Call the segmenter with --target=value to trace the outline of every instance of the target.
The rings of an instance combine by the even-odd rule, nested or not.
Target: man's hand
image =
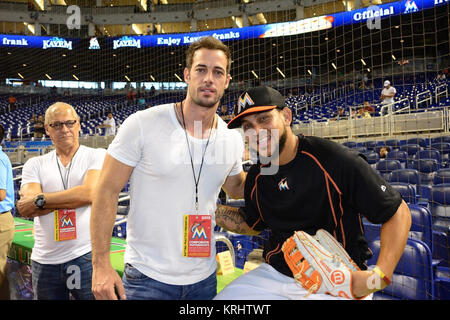
[[[118,273],[114,270],[110,264],[109,265],[99,266],[93,266],[92,291],[97,301],[98,300],[126,300],[125,290],[121,279]]]
[[[368,295],[374,292],[384,289],[388,284],[383,281],[374,271],[352,271],[352,289],[354,297],[363,297]]]
[[[30,218],[35,216],[35,211],[36,207],[34,203],[34,198],[32,197],[25,197],[21,196],[20,200],[16,201],[16,206],[21,216],[24,217]]]

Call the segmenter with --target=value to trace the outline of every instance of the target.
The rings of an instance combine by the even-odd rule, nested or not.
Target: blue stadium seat
[[[389,179],[389,183],[397,182],[401,182],[409,184],[414,186],[417,195],[422,195],[422,190],[420,184],[420,176],[418,171],[414,169],[398,169],[400,170],[395,170],[391,172]]]
[[[431,144],[431,148],[433,148],[439,151],[441,154],[442,159],[449,159],[450,149],[450,143],[448,142],[444,142],[440,143],[433,143]]]
[[[357,147],[357,143],[353,141],[348,141],[343,143],[341,143],[345,146],[349,148],[355,148]]]
[[[425,149],[418,152],[414,155],[414,159],[434,159],[441,163],[442,159],[441,160],[441,155],[439,151],[435,149]]]
[[[406,151],[408,154],[409,159],[412,159],[415,154],[421,150],[422,150],[422,146],[421,148],[420,145],[416,144],[408,144],[400,146],[399,150],[404,151]]]
[[[442,169],[440,169],[437,171],[436,172],[433,179],[433,184],[438,185],[436,184],[450,183],[450,169],[446,168]]]
[[[389,299],[396,300],[400,299],[413,300],[429,300],[434,299],[434,276],[432,266],[432,255],[430,250],[426,244],[419,240],[412,239],[408,239],[405,249],[399,261],[392,277],[392,281],[391,285],[382,290],[374,294],[374,299]],[[368,265],[375,265],[379,256],[380,246],[380,241],[378,239],[368,243],[373,253],[373,257],[368,261]]]
[[[434,221],[433,224],[434,229],[446,232],[448,237],[450,234],[450,184],[443,184],[433,185],[431,188],[431,199],[430,206]]]
[[[352,148],[352,149],[361,153],[366,153],[368,151],[366,147],[356,147]]]
[[[401,194],[406,203],[411,204],[416,204],[417,202],[417,197],[415,189],[413,185],[407,183],[401,182],[390,182],[390,185]]]
[[[368,243],[380,238],[380,234],[381,224],[374,224],[370,222],[364,218],[363,221],[364,235]]]
[[[424,138],[416,137],[418,138],[413,138],[407,139],[406,144],[415,144],[419,145],[424,148],[428,146],[426,139]]]
[[[377,142],[375,141],[366,141],[362,144],[369,150],[374,150],[377,146]]]
[[[447,233],[437,230],[433,230],[433,259],[440,261],[439,266],[442,267],[450,267],[450,239]]]
[[[423,241],[429,248],[432,254],[434,250],[433,237],[432,223],[433,224],[431,212],[426,208],[418,205],[412,204],[408,204],[411,213],[412,223],[410,230],[409,238]]]
[[[403,169],[404,167],[405,169],[408,158],[408,155],[406,151],[396,150],[394,150],[387,153],[386,159],[392,159],[400,161],[400,164],[401,162]]]
[[[435,137],[431,139],[431,144],[440,143],[450,143],[450,136],[441,136],[439,137]]]
[[[368,163],[372,165],[376,164],[379,160],[380,158],[378,154],[374,152],[367,152],[363,154],[366,158]]]
[[[435,274],[435,285],[436,299],[441,300],[450,300],[450,268],[446,267],[441,267],[443,268],[438,268]]]
[[[390,173],[394,170],[402,169],[402,166],[399,160],[387,159],[385,160],[380,160],[376,165],[376,169],[384,179],[388,181],[390,176]]]
[[[408,162],[407,167],[410,169],[415,169],[419,171],[420,179],[420,184],[423,185],[431,185],[433,181],[434,173],[438,170],[440,169],[440,165],[438,161],[434,159],[415,159]]]
[[[390,140],[386,140],[385,143],[386,145],[391,147],[391,150],[399,149],[400,147],[400,141],[397,139],[388,139]]]

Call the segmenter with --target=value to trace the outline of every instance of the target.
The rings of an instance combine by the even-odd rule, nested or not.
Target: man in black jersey
[[[408,207],[399,194],[375,172],[361,156],[337,143],[317,137],[294,135],[290,127],[292,116],[291,110],[285,106],[283,97],[279,92],[269,87],[256,87],[246,91],[239,98],[237,115],[227,124],[229,128],[242,127],[252,149],[260,155],[259,162],[251,167],[246,178],[245,193],[245,207],[239,209],[220,205],[216,212],[216,224],[237,233],[254,235],[269,227],[271,235],[265,244],[263,256],[266,262],[255,269],[237,279],[220,293],[215,299],[298,299],[309,293],[296,283],[289,268],[284,259],[281,248],[284,242],[295,231],[302,230],[312,235],[320,228],[325,229],[337,239],[361,269],[352,273],[352,289],[355,297],[365,296],[377,290],[367,288],[373,272],[367,270],[366,260],[371,257],[363,231],[361,215],[374,223],[381,223],[381,248],[377,265],[390,280],[405,247],[411,223],[411,215]],[[321,294],[313,294],[308,297],[315,299],[331,299],[337,297]],[[387,283],[381,282],[381,290]]]

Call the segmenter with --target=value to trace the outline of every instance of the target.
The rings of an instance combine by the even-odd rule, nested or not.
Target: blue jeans
[[[123,277],[123,283],[126,293],[127,300],[211,300],[216,295],[217,289],[217,280],[215,272],[207,278],[199,282],[189,285],[173,285],[163,283],[148,277],[131,265],[127,263],[125,265]]]
[[[94,296],[92,292],[92,254],[90,252],[86,254],[62,264],[41,264],[32,260],[32,282],[35,300],[70,300],[70,293],[76,300],[93,300]]]

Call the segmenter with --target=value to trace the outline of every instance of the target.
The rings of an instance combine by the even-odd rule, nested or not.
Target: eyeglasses
[[[49,126],[57,130],[63,129],[62,128],[64,124],[69,129],[73,128],[73,127],[77,121],[78,120],[67,120],[69,121],[62,122],[58,122],[50,123]]]

